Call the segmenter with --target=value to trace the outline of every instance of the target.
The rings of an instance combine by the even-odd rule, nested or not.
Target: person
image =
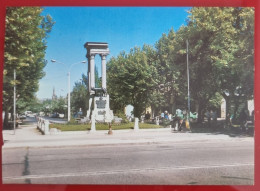
[[[171,123],[172,123],[173,129],[179,131],[183,130],[182,129],[183,122],[183,118],[180,116],[175,116]]]
[[[166,112],[165,110],[164,117],[167,121],[169,119],[168,114],[167,110]]]
[[[249,113],[247,109],[245,108],[240,112],[239,119],[240,123],[240,127],[242,131],[246,131],[248,128],[248,126],[247,122],[249,117]]]
[[[161,115],[161,119],[164,119],[164,112],[162,112]]]
[[[228,129],[232,127],[232,115],[229,113],[228,112],[226,117],[225,124],[225,128],[229,128]]]
[[[252,122],[253,126],[254,125],[255,119],[254,109],[251,114]]]
[[[148,120],[149,120],[151,115],[150,114],[148,110],[147,113],[145,115],[145,119]]]

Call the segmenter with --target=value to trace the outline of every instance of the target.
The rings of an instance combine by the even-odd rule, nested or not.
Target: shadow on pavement
[[[213,122],[210,126],[206,123],[192,123],[191,126],[191,133],[206,133],[215,135],[222,134],[227,135],[231,137],[242,137],[240,138],[249,137],[254,137],[254,127],[251,123],[251,126],[250,124],[247,131],[242,131],[239,125],[233,125],[233,126],[229,128],[225,128],[225,126],[224,121],[217,121],[214,125]]]

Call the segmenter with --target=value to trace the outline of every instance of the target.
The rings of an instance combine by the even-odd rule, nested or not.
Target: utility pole
[[[15,135],[16,121],[16,71],[14,68],[14,92],[13,107],[13,121],[14,119],[13,123],[13,127],[14,133]]]
[[[189,75],[189,45],[188,40],[186,40],[186,44],[187,50],[186,49],[187,57],[187,77],[188,91],[188,113],[187,117],[189,122],[190,114],[190,87],[188,86],[190,86],[189,82],[190,84],[189,80],[190,82]]]
[[[68,123],[70,121],[71,117],[71,111],[70,113],[71,109],[70,106],[71,108],[70,103],[70,70],[68,73]]]

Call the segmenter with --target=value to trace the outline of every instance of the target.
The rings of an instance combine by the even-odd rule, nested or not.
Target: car
[[[26,115],[22,114],[17,116],[19,117],[18,118],[22,120],[25,119],[26,119]]]
[[[58,113],[54,113],[49,116],[52,118],[58,118],[59,116],[59,114]]]

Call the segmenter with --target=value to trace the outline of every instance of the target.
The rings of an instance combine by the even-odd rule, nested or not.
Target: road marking
[[[197,169],[201,169],[206,168],[204,169],[220,168],[229,167],[248,166],[253,166],[255,165],[251,163],[245,164],[247,163],[234,163],[236,164],[217,165],[219,164],[214,165],[206,166],[208,165],[194,166],[184,166],[166,167],[154,168],[134,169],[118,170],[106,171],[102,171],[82,172],[73,173],[57,174],[53,174],[33,175],[18,176],[10,177],[3,177],[3,180],[14,180],[33,179],[52,178],[72,177],[86,176],[105,175],[114,174],[131,173],[142,172],[171,170],[182,170]]]

